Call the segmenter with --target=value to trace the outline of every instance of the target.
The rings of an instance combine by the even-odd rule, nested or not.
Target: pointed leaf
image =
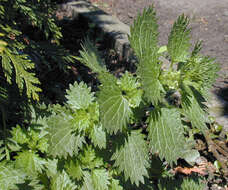
[[[135,52],[140,62],[141,62],[142,58],[147,60],[152,59],[151,62],[153,63],[158,60],[157,59],[158,45],[157,47],[158,37],[158,26],[156,16],[156,14],[153,7],[152,6],[147,9],[144,9],[143,13],[137,17],[137,18],[134,22],[133,26],[131,26],[130,31],[129,41],[131,46]]]
[[[81,163],[76,160],[77,161],[71,160],[65,164],[65,167],[67,172],[72,178],[77,180],[81,180],[83,176],[83,171],[81,165]]]
[[[43,168],[44,170],[44,166],[46,162],[46,161],[41,158],[36,154],[33,152],[28,151],[24,151],[20,153],[19,152],[18,156],[14,157],[16,158],[16,168],[20,169],[26,173],[27,175],[32,176],[36,176],[39,174],[37,173],[42,173]]]
[[[103,130],[101,126],[94,126],[94,127],[91,132],[90,135],[90,137],[94,145],[99,147],[101,149],[106,147],[106,134]]]
[[[117,133],[117,131],[122,131],[122,130],[127,124],[129,120],[130,116],[132,112],[130,108],[129,103],[126,98],[122,95],[122,93],[120,89],[116,84],[116,82],[115,78],[110,76],[111,75],[103,75],[103,82],[104,80],[103,86],[100,87],[100,91],[98,97],[98,101],[100,108],[100,114],[102,125],[109,133]]]
[[[80,53],[81,57],[77,59],[91,69],[94,72],[99,73],[99,74],[103,72],[107,72],[107,71],[101,58],[97,49],[89,39],[86,39],[82,45],[83,51],[80,51]]]
[[[153,104],[157,104],[161,98],[161,91],[163,91],[162,85],[160,83],[158,79],[160,71],[160,66],[158,58],[159,58],[158,50],[159,50],[157,43],[158,29],[157,21],[155,12],[152,7],[144,10],[142,15],[138,16],[137,20],[135,20],[134,24],[131,28],[131,34],[129,38],[131,46],[135,52],[139,60],[139,64],[138,67],[137,72],[141,79],[142,87],[145,92],[145,96],[147,100],[151,101]]]
[[[92,102],[94,99],[92,91],[91,93],[91,88],[88,88],[85,83],[81,82],[78,84],[76,81],[72,86],[71,83],[68,90],[66,90],[67,94],[66,96],[67,100],[67,102],[73,110],[76,109],[87,109],[88,107]]]
[[[0,164],[0,189],[5,190],[12,189],[16,189],[16,184],[20,184],[24,183],[25,177],[25,173],[20,170],[15,169],[11,164],[7,164],[2,162]]]
[[[110,190],[123,190],[123,186],[122,188],[119,184],[119,181],[114,179],[113,178],[110,186]]]
[[[200,106],[196,99],[193,95],[185,95],[187,96],[182,96],[182,107],[184,111],[185,116],[190,120],[193,126],[194,127],[198,129],[203,132],[204,131],[207,129],[206,123],[207,121],[206,113],[204,111]]]
[[[172,162],[176,162],[178,158],[182,155],[183,147],[184,143],[185,143],[184,139],[183,128],[181,121],[180,114],[177,109],[173,109],[163,108],[160,110],[153,110],[150,117],[149,129],[149,133],[150,147],[152,152],[155,153],[159,153],[159,155],[161,159],[165,158],[167,162],[172,163]]]
[[[108,172],[104,169],[96,169],[92,171],[92,179],[94,187],[95,190],[108,190],[108,185],[110,184],[109,179]]]
[[[49,120],[48,124],[48,128],[49,136],[48,135],[49,143],[49,154],[55,157],[64,157],[66,158],[68,154],[72,156],[78,153],[78,149],[83,146],[82,145],[84,141],[84,137],[82,137],[73,133],[73,129],[71,128],[71,124],[70,119],[66,118],[63,114],[55,116],[54,116]]]
[[[171,62],[184,62],[189,54],[189,52],[188,52],[191,45],[190,42],[190,29],[187,28],[189,23],[189,19],[183,15],[182,15],[180,16],[179,16],[177,21],[174,24],[171,31],[171,34],[169,35],[167,48],[168,50],[168,52],[171,58]]]
[[[128,135],[128,139],[127,139],[122,147],[114,153],[111,159],[116,161],[115,162],[114,166],[118,168],[120,172],[124,172],[125,178],[126,181],[129,177],[131,181],[131,182],[136,184],[138,186],[140,182],[144,183],[144,176],[148,175],[147,171],[148,163],[148,150],[146,142],[144,139],[144,135],[140,133],[142,132],[140,131],[132,131],[130,135]]]
[[[72,181],[65,171],[63,170],[61,174],[59,173],[54,176],[51,181],[51,190],[76,190],[77,188],[76,184],[73,182]]]
[[[81,189],[84,190],[95,190],[93,185],[92,178],[89,172],[85,171],[84,174],[84,179],[83,177],[84,181],[83,185]]]

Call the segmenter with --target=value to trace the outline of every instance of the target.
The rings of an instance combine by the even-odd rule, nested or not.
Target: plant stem
[[[1,107],[2,116],[3,126],[3,140],[5,148],[6,155],[6,159],[9,160],[10,160],[10,156],[9,156],[6,144],[6,135],[7,137],[6,132],[6,120],[5,122],[6,119],[5,112],[2,106]]]

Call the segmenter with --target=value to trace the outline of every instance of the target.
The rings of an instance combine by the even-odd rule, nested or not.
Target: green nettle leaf
[[[61,174],[59,173],[58,173],[52,178],[51,183],[51,190],[75,190],[77,189],[77,185],[73,182],[72,181],[65,171],[63,170]]]
[[[94,126],[91,132],[90,133],[90,138],[94,145],[99,147],[100,149],[105,148],[106,148],[106,134],[103,130],[101,126]]]
[[[83,171],[81,165],[81,163],[80,162],[76,160],[77,161],[70,160],[70,161],[66,163],[65,167],[67,172],[72,178],[77,180],[81,180],[83,176]]]
[[[69,90],[66,90],[67,94],[66,96],[67,100],[67,104],[74,110],[75,109],[87,109],[90,104],[91,104],[94,99],[94,93],[91,92],[91,88],[86,87],[88,86],[83,82],[80,82],[79,85],[76,81],[72,86],[70,83]]]
[[[15,189],[17,188],[16,184],[20,184],[24,183],[25,177],[26,177],[24,172],[22,172],[22,170],[15,169],[11,164],[4,162],[0,162],[0,189],[5,190]]]
[[[29,141],[29,139],[25,132],[18,124],[16,127],[12,128],[11,132],[10,130],[12,137],[11,139],[16,142],[20,144],[28,143]]]
[[[78,110],[74,113],[74,117],[72,121],[72,126],[80,132],[85,131],[92,126],[90,125],[93,124],[91,121],[90,115],[91,117],[90,113],[89,113],[85,110]]]
[[[81,189],[84,190],[95,190],[93,184],[92,178],[90,173],[87,171],[85,171],[84,174],[84,179],[83,177],[84,181],[83,185]]]
[[[176,162],[178,158],[180,158],[182,154],[184,144],[185,144],[183,127],[181,121],[180,114],[177,109],[173,108],[174,109],[162,108],[159,110],[154,109],[151,113],[149,125],[149,135],[148,137],[150,141],[150,145],[149,143],[150,148],[153,153],[159,153],[159,155],[161,159],[165,158],[167,162],[172,163],[172,162]]]
[[[49,154],[55,157],[65,157],[65,159],[68,155],[72,156],[78,153],[78,149],[82,147],[84,141],[84,137],[74,134],[73,131],[70,119],[65,117],[63,114],[59,114],[61,115],[53,116],[48,123],[49,126],[47,130],[48,130],[49,134],[48,139],[49,137],[49,151],[48,149]]]
[[[158,26],[157,22],[156,13],[153,7],[149,7],[148,9],[144,9],[142,15],[138,15],[137,19],[134,22],[133,26],[131,26],[129,39],[131,46],[134,50],[139,60],[140,61],[144,59],[148,59],[146,60],[152,59],[152,63],[158,60],[158,55],[157,53],[159,48],[157,44],[158,40]]]
[[[47,160],[45,164],[46,170],[45,170],[47,174],[48,177],[54,176],[57,172],[57,168],[58,160],[57,159],[49,160],[51,159]]]
[[[119,184],[119,181],[114,179],[112,179],[110,187],[110,190],[123,190],[123,186],[122,188]]]
[[[184,62],[189,54],[189,49],[191,45],[190,42],[190,29],[188,29],[189,19],[183,15],[179,16],[177,21],[174,24],[171,31],[170,36],[169,34],[167,49],[169,54],[171,58],[171,62],[173,63],[178,62]]]
[[[20,169],[26,172],[26,174],[30,176],[35,176],[39,174],[37,173],[42,173],[42,171],[46,162],[45,160],[39,157],[36,153],[29,151],[24,151],[17,154],[19,155],[15,157],[16,159],[16,168]]]
[[[186,178],[179,180],[178,180],[171,178],[163,178],[165,179],[161,179],[158,185],[159,190],[204,190],[206,186],[204,183],[201,182],[203,181],[195,178]]]
[[[92,169],[97,168],[98,168],[104,165],[103,159],[97,155],[96,154],[95,149],[91,147],[93,146],[88,146],[79,156],[79,158],[81,162],[81,166],[84,168],[88,169],[88,168],[92,170]]]
[[[97,49],[89,39],[86,39],[82,46],[83,50],[84,51],[80,51],[81,58],[77,58],[77,59],[91,69],[92,71],[101,74],[99,73],[107,72],[106,68],[105,67],[105,63],[104,65],[103,61],[99,55],[99,53]]]
[[[181,189],[184,190],[204,190],[206,187],[205,183],[201,182],[203,181],[198,179],[192,178],[185,178],[182,183],[181,185]]]
[[[110,184],[109,179],[108,172],[104,169],[94,169],[92,172],[92,180],[94,187],[95,190],[108,190],[108,185]]]
[[[207,120],[206,114],[199,104],[194,96],[186,94],[182,96],[182,106],[184,113],[184,114],[191,122],[193,126],[201,131],[205,131],[207,128],[206,124]]]
[[[144,139],[144,135],[140,133],[142,132],[139,130],[135,131],[132,131],[130,135],[128,135],[128,139],[127,139],[122,147],[114,153],[111,159],[115,160],[114,167],[118,167],[119,172],[124,172],[124,174],[126,179],[126,181],[129,177],[131,182],[136,184],[138,186],[140,182],[144,183],[144,176],[148,176],[147,168],[149,167],[148,160],[148,149],[146,141]]]
[[[161,100],[161,93],[164,89],[158,79],[160,72],[161,65],[157,63],[159,63],[159,56],[158,51],[159,49],[157,44],[158,42],[158,27],[157,23],[156,14],[152,6],[151,8],[145,9],[142,15],[138,16],[130,30],[130,36],[129,38],[131,46],[135,52],[139,60],[139,64],[137,70],[138,75],[141,79],[142,87],[145,93],[145,97],[155,105]]]
[[[140,87],[141,86],[140,84],[132,74],[127,71],[126,71],[117,82],[117,83],[122,90],[126,92],[135,90],[136,89]]]
[[[100,116],[103,128],[104,127],[110,133],[117,133],[117,131],[122,131],[126,126],[129,120],[132,113],[131,109],[130,108],[128,100],[123,96],[121,89],[117,86],[116,81],[116,80],[108,75],[107,74],[107,78],[105,75],[102,77],[106,77],[107,80],[104,80],[103,86],[100,87],[100,91],[98,95],[98,101],[100,108]]]
[[[193,86],[204,95],[204,91],[206,91],[206,96],[207,94],[208,89],[210,89],[213,83],[214,83],[217,76],[217,72],[219,71],[219,67],[218,64],[215,63],[213,58],[208,57],[204,57],[198,56],[194,55],[196,56],[192,56],[190,60],[182,65],[180,70],[183,77],[183,80],[187,80]]]
[[[141,85],[136,79],[133,75],[128,72],[125,72],[123,76],[117,81],[117,85],[118,84],[120,88],[125,94],[126,99],[129,101],[130,107],[134,108],[139,106],[140,103],[142,98],[143,92],[143,90],[138,88],[142,87],[141,86]]]

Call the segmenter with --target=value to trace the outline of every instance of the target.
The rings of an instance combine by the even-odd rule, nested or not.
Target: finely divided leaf
[[[34,69],[34,63],[30,60],[26,54],[23,54],[19,55],[12,52],[8,49],[7,49],[4,56],[7,56],[8,58],[5,57],[3,61],[3,66],[7,73],[7,70],[12,69],[12,67],[6,65],[12,64],[14,66],[16,77],[16,82],[20,90],[23,91],[24,88],[26,88],[27,97],[32,98],[35,100],[39,100],[39,96],[38,93],[42,91],[41,90],[37,85],[41,84],[40,83],[34,72],[33,72],[29,70]],[[8,81],[12,79],[10,78],[13,76],[9,76],[13,73],[11,71],[6,75]]]
[[[108,173],[105,169],[94,169],[92,172],[92,179],[94,187],[95,190],[106,190],[110,189],[108,187],[109,183],[110,185]]]
[[[150,117],[149,129],[149,133],[150,147],[152,152],[155,153],[159,153],[159,155],[161,159],[165,158],[167,162],[172,163],[172,162],[176,162],[177,160],[182,154],[183,149],[185,141],[184,140],[183,127],[181,121],[180,114],[177,109],[174,109],[162,108],[159,110],[153,110]]]
[[[11,164],[6,164],[2,162],[0,164],[0,189],[4,190],[15,189],[17,188],[16,184],[20,184],[24,183],[25,177],[25,173],[20,170],[15,169]]]
[[[147,100],[151,101],[153,104],[157,104],[161,98],[161,92],[163,89],[158,79],[160,72],[160,68],[161,66],[158,59],[159,57],[158,51],[159,49],[157,44],[158,28],[156,16],[155,12],[152,7],[151,7],[144,11],[142,15],[138,16],[137,20],[135,20],[134,24],[131,28],[131,34],[129,38],[131,46],[135,52],[139,60],[139,63],[137,72],[141,79],[142,87],[145,92],[145,96]]]
[[[84,82],[80,82],[79,85],[76,81],[72,86],[70,83],[69,90],[66,90],[67,94],[66,96],[68,105],[74,110],[75,109],[87,109],[90,104],[91,104],[94,99],[93,93],[91,92],[91,88],[88,88]]]
[[[146,141],[144,140],[144,136],[139,130],[137,131],[132,131],[128,138],[122,147],[114,153],[111,159],[116,161],[115,162],[114,166],[118,168],[120,172],[124,172],[125,177],[126,181],[129,178],[131,182],[136,184],[138,186],[140,182],[144,183],[144,176],[148,176],[147,170],[148,164],[148,150]]]
[[[187,28],[189,23],[189,21],[188,17],[187,17],[183,15],[179,16],[177,21],[174,24],[171,31],[171,34],[169,35],[167,48],[168,50],[168,52],[171,58],[171,62],[184,62],[189,54],[189,49],[191,45],[190,42],[190,29]]]
[[[61,115],[53,116],[49,122],[48,121],[49,128],[48,126],[49,137],[48,135],[49,141],[49,154],[55,157],[65,157],[65,159],[68,155],[72,156],[78,153],[78,149],[83,146],[82,145],[84,141],[84,137],[82,137],[73,133],[73,129],[71,127],[71,123],[69,119],[67,119],[63,114]]]
[[[132,112],[130,108],[128,100],[122,95],[121,89],[117,86],[116,81],[114,77],[113,78],[108,75],[104,75],[102,76],[104,80],[103,86],[100,87],[100,91],[98,97],[98,101],[100,108],[100,116],[102,124],[102,125],[110,134],[115,133],[116,135],[117,131],[122,131],[123,128],[126,127],[128,121]]]

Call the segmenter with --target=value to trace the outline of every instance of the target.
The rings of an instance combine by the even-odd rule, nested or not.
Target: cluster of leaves
[[[193,147],[194,143],[193,133],[195,129],[203,134],[207,129],[207,115],[204,103],[207,98],[208,90],[216,77],[217,67],[212,58],[200,56],[201,43],[197,43],[190,54],[190,31],[188,27],[189,19],[183,15],[174,23],[167,46],[158,47],[158,27],[154,10],[151,6],[138,16],[131,28],[131,33],[129,37],[130,43],[138,59],[137,72],[136,76],[127,71],[118,79],[107,70],[95,46],[87,39],[84,43],[78,59],[95,73],[100,82],[99,91],[94,92],[83,82],[76,82],[70,86],[66,93],[66,101],[64,105],[55,104],[43,109],[39,106],[41,112],[35,111],[37,106],[33,106],[32,119],[26,127],[18,125],[10,130],[5,130],[5,138],[0,141],[0,165],[1,169],[0,176],[0,189],[35,189],[66,190],[84,189],[91,190],[111,190],[132,189],[135,184],[139,189],[154,189],[154,184],[150,181],[154,175],[161,178],[157,186],[159,190],[171,189],[204,189],[204,184],[194,179],[187,179],[174,181],[174,177],[170,177],[165,170],[163,160],[172,166],[181,157],[191,164],[199,154]],[[161,61],[164,56],[168,57],[170,64],[166,65]],[[3,53],[8,42],[3,41]],[[147,126],[145,131],[141,126],[142,121]]]
[[[144,183],[144,177],[149,175],[147,169],[150,165],[147,142],[144,139],[145,137],[140,130],[125,131],[125,134],[121,134],[117,137],[110,136],[105,130],[99,119],[100,115],[100,106],[91,90],[82,82],[79,83],[75,82],[67,91],[66,97],[67,101],[64,107],[58,104],[47,107],[41,104],[42,111],[42,115],[37,112],[33,111],[33,118],[29,126],[25,128],[18,125],[9,131],[10,137],[0,142],[1,144],[5,143],[8,146],[3,146],[0,150],[0,165],[1,169],[0,176],[0,189],[27,189],[74,190],[78,189],[93,190],[119,190],[123,189],[121,175],[123,171],[125,180],[129,179],[139,187],[139,182]],[[188,189],[193,186],[200,187],[204,185],[193,179],[184,179],[184,181],[175,182],[174,188],[179,189]],[[167,189],[170,183],[174,183],[170,177],[160,182],[159,189]],[[119,82],[120,86],[124,84],[130,75],[126,74]],[[147,186],[144,188],[151,188],[151,186]],[[130,80],[127,82],[134,82]]]
[[[47,75],[57,69],[63,71],[67,71],[67,65],[73,62],[73,58],[60,44],[60,39],[62,38],[61,29],[56,23],[55,14],[55,3],[50,0],[31,0],[1,0],[0,9],[0,58],[1,66],[0,71],[1,79],[0,83],[1,91],[0,100],[2,116],[2,122],[11,123],[7,121],[12,118],[13,113],[18,112],[23,109],[22,103],[18,104],[18,102],[25,102],[29,99],[38,101],[42,90],[41,87],[41,83]]]

